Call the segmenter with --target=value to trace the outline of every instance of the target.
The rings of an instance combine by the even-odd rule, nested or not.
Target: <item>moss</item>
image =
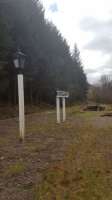
[[[24,164],[25,163],[20,162],[17,162],[17,163],[10,165],[6,170],[4,174],[6,175],[4,176],[15,176],[19,175],[25,171],[26,167]]]

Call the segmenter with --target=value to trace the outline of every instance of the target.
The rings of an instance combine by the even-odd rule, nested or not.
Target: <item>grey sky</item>
[[[64,0],[41,0],[44,6],[45,10],[45,17],[54,23],[66,39],[72,51],[75,42],[77,44],[81,53],[81,56],[85,71],[87,75],[89,82],[94,82],[98,80],[102,74],[107,74],[112,73],[112,46],[112,0],[96,0],[92,1],[88,0],[68,0],[70,1]]]
[[[106,55],[108,56],[108,60],[102,65],[94,69],[89,69],[85,71],[89,74],[93,74],[97,73],[97,77],[99,73],[99,76],[103,74],[107,74],[108,75],[112,74],[112,21],[111,17],[109,20],[100,20],[90,17],[86,17],[81,21],[80,26],[81,29],[86,32],[91,32],[93,35],[92,39],[84,46],[85,49],[90,50],[99,51],[102,53],[102,57]]]
[[[93,34],[93,39],[87,43],[85,47],[88,49],[96,50],[100,51],[105,54],[111,54],[112,48],[112,21],[111,19],[106,21],[101,21],[97,20],[94,18],[88,18],[90,17],[83,19],[80,24],[81,29],[86,32],[92,32]]]

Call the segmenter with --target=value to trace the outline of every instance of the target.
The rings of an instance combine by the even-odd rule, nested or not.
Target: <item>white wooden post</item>
[[[57,123],[60,123],[60,98],[58,97],[56,97],[56,102],[57,114]]]
[[[65,101],[65,97],[62,98],[62,102],[63,106],[62,104],[63,108],[63,123],[66,119],[66,108]]]
[[[24,91],[23,78],[23,74],[18,74],[18,93],[19,107],[19,124],[20,136],[20,140],[24,140],[25,130],[25,124],[24,109]]]

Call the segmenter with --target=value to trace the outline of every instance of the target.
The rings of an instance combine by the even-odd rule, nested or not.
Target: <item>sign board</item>
[[[69,96],[69,92],[61,91],[57,91],[57,97],[63,98],[62,97],[68,98]]]

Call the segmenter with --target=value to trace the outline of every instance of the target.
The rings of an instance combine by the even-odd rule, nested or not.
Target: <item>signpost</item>
[[[61,110],[60,112],[61,109],[60,108],[61,106],[60,105],[62,99],[62,108],[63,120],[62,118],[63,122],[66,120],[66,104],[65,99],[69,97],[69,92],[61,91],[57,91],[56,101],[57,115],[57,123],[60,123],[61,121]]]

